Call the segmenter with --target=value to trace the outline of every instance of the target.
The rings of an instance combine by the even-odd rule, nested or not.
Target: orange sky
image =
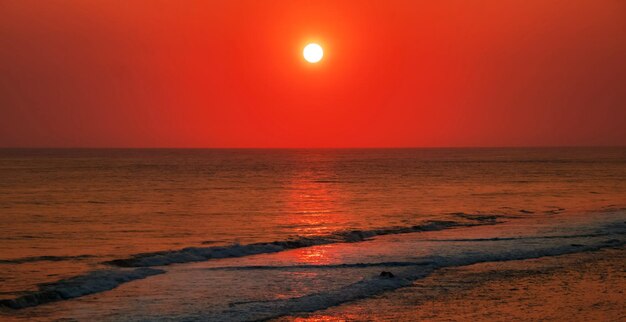
[[[615,0],[407,1],[208,1],[107,0],[83,1],[0,1],[0,147],[308,147],[626,145],[626,1]],[[311,65],[302,60],[301,50],[309,40],[322,44],[326,53],[322,63]]]

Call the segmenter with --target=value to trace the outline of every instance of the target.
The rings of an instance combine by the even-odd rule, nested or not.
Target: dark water
[[[322,247],[339,242],[358,241],[372,237],[415,233],[424,229],[441,231],[465,225],[486,224],[489,218],[466,218],[457,213],[506,216],[513,218],[567,218],[568,214],[588,214],[618,210],[626,204],[626,148],[531,148],[525,149],[429,149],[199,150],[162,149],[96,150],[0,150],[0,298],[13,299],[37,288],[37,283],[52,282],[118,266],[133,267],[204,261],[213,258],[251,255],[257,253],[280,253],[307,246]],[[312,254],[308,263],[325,263],[320,254]],[[362,230],[361,236],[349,231]],[[341,259],[333,258],[332,262],[343,263]]]

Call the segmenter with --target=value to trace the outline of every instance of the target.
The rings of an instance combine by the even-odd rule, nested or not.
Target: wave
[[[207,270],[257,270],[355,268],[380,267],[391,271],[396,277],[371,277],[350,285],[331,291],[294,298],[272,301],[258,302],[234,303],[231,311],[222,313],[216,320],[236,320],[251,313],[258,314],[253,319],[267,319],[297,312],[311,312],[356,299],[368,297],[405,286],[439,268],[468,265],[485,262],[519,260],[597,250],[608,247],[622,247],[626,242],[626,223],[621,222],[603,226],[600,231],[610,233],[578,235],[571,235],[577,238],[585,238],[584,244],[565,243],[555,246],[533,243],[527,244],[527,249],[518,246],[490,253],[488,249],[482,249],[450,257],[438,256],[430,256],[419,258],[414,261],[361,263],[348,263],[325,265],[261,266],[215,267]],[[0,307],[18,309],[110,290],[124,283],[154,275],[165,273],[165,270],[145,267],[132,269],[122,268],[93,271],[86,274],[46,284],[39,285],[39,289],[13,299],[0,300]],[[472,226],[496,223],[497,216],[475,216],[476,222],[462,222],[442,221],[430,222],[417,226],[358,231],[341,232],[333,235],[332,242],[354,242],[374,236],[387,234],[437,230],[461,226]],[[267,243],[281,247],[304,247],[302,238],[299,243],[294,241]],[[197,319],[210,320],[214,318],[203,317]],[[247,251],[247,246],[239,246]],[[197,318],[190,316],[190,321]]]
[[[358,230],[342,231],[329,235],[313,237],[300,237],[289,240],[243,245],[235,245],[220,247],[192,247],[179,250],[137,254],[129,258],[109,261],[104,263],[120,267],[116,269],[92,271],[84,275],[77,276],[51,283],[40,285],[38,291],[28,292],[24,295],[13,299],[0,300],[0,307],[19,309],[55,301],[73,298],[109,290],[114,288],[124,283],[154,275],[165,273],[165,270],[149,268],[151,266],[161,266],[177,263],[184,263],[231,257],[239,257],[257,254],[277,252],[290,249],[336,243],[347,243],[364,241],[376,236],[441,230],[457,227],[465,227],[492,224],[496,224],[500,215],[472,215],[460,213],[456,216],[466,221],[429,221],[419,225],[386,228],[367,230]],[[29,257],[4,261],[4,263],[13,264],[48,260],[53,261],[80,259],[91,257],[91,255],[79,256],[51,256]],[[336,267],[354,267],[375,265],[377,264],[340,264]],[[426,265],[423,263],[408,263],[396,262],[396,267],[405,266]],[[140,267],[133,270],[124,270],[129,267]]]
[[[625,239],[606,239],[590,245],[581,245],[575,246],[565,245],[536,249],[530,249],[492,253],[468,254],[454,258],[436,257],[424,258],[422,262],[411,263],[403,263],[398,266],[397,262],[377,263],[375,265],[394,268],[391,276],[385,272],[333,290],[292,298],[272,300],[236,302],[230,303],[229,309],[221,312],[204,313],[200,312],[178,318],[183,320],[222,321],[236,321],[267,320],[300,313],[318,311],[347,302],[370,297],[389,291],[412,285],[414,281],[426,277],[436,270],[443,268],[464,266],[486,262],[495,262],[532,259],[549,256],[556,256],[584,252],[595,251],[609,247],[623,247],[626,243]],[[279,266],[276,268],[287,268]],[[270,266],[261,268],[266,269]]]
[[[0,259],[0,264],[19,264],[35,262],[44,261],[58,261],[75,260],[79,260],[96,257],[93,255],[79,255],[75,256],[41,256],[27,257],[12,259],[5,259],[7,260]]]
[[[120,267],[142,267],[161,266],[179,263],[184,263],[204,261],[214,259],[240,257],[259,254],[278,252],[291,249],[338,243],[347,243],[360,242],[378,236],[443,230],[458,227],[466,227],[491,224],[496,224],[500,215],[484,215],[454,214],[465,221],[429,221],[419,225],[386,228],[367,230],[356,230],[342,231],[327,235],[311,237],[299,237],[287,240],[248,244],[244,245],[236,244],[228,246],[196,247],[190,247],[178,250],[135,254],[128,258],[108,261],[104,263]]]
[[[164,270],[149,268],[139,268],[132,270],[103,270],[93,271],[86,274],[65,279],[50,283],[39,285],[39,289],[13,299],[8,299],[0,300],[0,307],[6,307],[14,309],[19,309],[61,300],[69,299],[110,290],[124,283],[154,275],[165,273]]]
[[[350,268],[384,267],[396,267],[419,266],[425,266],[433,264],[433,261],[413,262],[402,262],[392,261],[390,262],[358,263],[345,263],[339,264],[317,265],[306,264],[298,265],[273,266],[261,265],[237,266],[213,267],[205,269],[207,270],[274,270],[297,269],[327,269]]]
[[[445,239],[424,239],[424,241],[435,242],[465,242],[502,241],[523,240],[546,239],[566,239],[585,238],[596,237],[609,236],[613,234],[609,233],[592,233],[590,234],[562,235],[533,236],[515,237],[504,237],[482,238],[467,238]]]

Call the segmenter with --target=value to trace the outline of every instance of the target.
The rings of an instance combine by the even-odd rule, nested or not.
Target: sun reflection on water
[[[285,209],[286,217],[281,218],[285,225],[292,227],[295,234],[301,236],[313,236],[327,234],[334,231],[345,229],[348,220],[346,212],[342,210],[341,204],[346,198],[345,193],[338,182],[330,182],[324,179],[333,175],[327,173],[319,174],[309,169],[296,173],[287,189],[287,194],[285,200]]]
[[[290,183],[286,190],[284,217],[280,218],[285,226],[289,227],[293,232],[294,236],[311,237],[325,235],[350,228],[350,214],[342,206],[348,198],[346,191],[339,180],[335,180],[335,174],[327,170],[322,173],[308,168],[294,174]],[[330,263],[333,259],[328,257],[327,246],[316,246],[286,252],[284,256],[289,256],[290,260],[305,264],[321,265]]]

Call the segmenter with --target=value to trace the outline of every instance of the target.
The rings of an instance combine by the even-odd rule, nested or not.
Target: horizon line
[[[42,146],[35,146],[31,147],[27,146],[14,147],[8,146],[0,146],[0,150],[17,149],[25,150],[30,149],[38,149],[42,150],[47,149],[90,149],[94,150],[130,149],[173,150],[177,149],[184,150],[206,150],[210,149],[221,150],[289,150],[307,149],[309,150],[356,149],[495,149],[518,148],[626,148],[626,145],[513,145],[509,146],[356,146],[334,147],[274,147],[270,146],[264,147],[230,147],[226,146],[222,147],[178,147],[158,146],[154,147],[142,146],[135,147],[113,146],[94,147],[86,146],[52,146],[48,147]]]

